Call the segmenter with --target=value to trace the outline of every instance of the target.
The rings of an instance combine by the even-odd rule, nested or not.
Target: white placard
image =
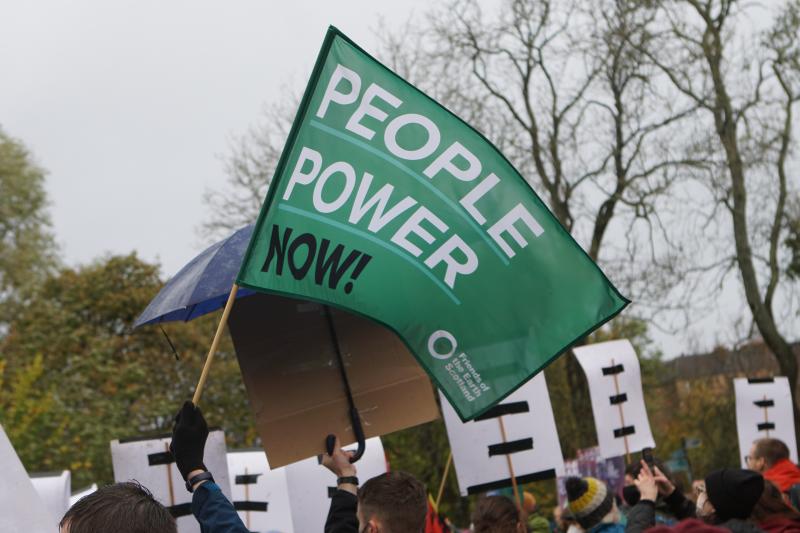
[[[512,485],[507,457],[511,459],[513,470],[519,484],[563,475],[564,463],[544,374],[540,373],[475,421],[461,422],[454,409],[440,392],[441,404],[461,495],[475,494]],[[501,415],[506,435],[505,442],[502,436],[500,424]]]
[[[157,500],[167,507],[175,507],[179,533],[200,533],[199,524],[190,511],[191,495],[186,489],[184,481],[177,467],[167,455],[170,435],[158,438],[152,438],[115,440],[110,443],[115,482],[135,480],[149,489]],[[215,430],[210,432],[206,442],[203,461],[226,497],[231,500],[230,482],[228,472],[224,434],[222,430]]]
[[[0,469],[3,473],[0,477],[0,532],[51,533],[58,531],[58,526],[61,516],[53,516],[42,501],[35,489],[2,426],[0,426]]]
[[[228,466],[234,506],[239,510],[239,516],[250,531],[277,533],[294,533],[285,468],[270,470],[264,450],[252,450],[232,451],[227,454]]]
[[[91,494],[97,491],[98,487],[96,483],[90,484],[90,486],[72,493],[69,499],[69,504],[71,508],[78,501],[82,498]]]
[[[600,451],[603,458],[610,458],[636,452],[648,447],[655,448],[644,401],[639,363],[635,350],[628,340],[623,339],[572,348],[587,377]]]
[[[796,464],[798,460],[790,386],[787,377],[777,377],[773,378],[734,378],[734,387],[736,402],[736,410],[737,428],[742,468],[747,468],[744,457],[749,454],[753,442],[761,438],[774,438],[783,441],[790,450],[790,460]]]
[[[308,459],[285,466],[292,511],[294,530],[301,533],[323,531],[330,505],[329,491],[336,489],[336,476],[320,464],[316,456]],[[384,450],[380,438],[376,437],[367,440],[365,453],[356,464],[358,478],[362,486],[368,479],[387,472]],[[353,450],[356,446],[347,446],[346,450]]]
[[[30,478],[35,490],[36,490],[45,506],[51,514],[60,520],[70,507],[71,476],[69,471],[65,470],[60,473],[31,473]]]

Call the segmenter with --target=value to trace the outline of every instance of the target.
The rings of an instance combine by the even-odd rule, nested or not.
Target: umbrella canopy
[[[252,224],[238,230],[230,236],[210,246],[181,269],[175,276],[171,278],[134,323],[134,328],[149,324],[176,321],[188,321],[223,307],[234,282],[254,228]],[[251,295],[253,291],[241,288],[238,292],[237,299]]]
[[[352,462],[365,451],[365,438],[391,432],[435,419],[439,415],[427,376],[394,333],[367,319],[336,309],[336,321],[346,325],[337,333],[330,308],[302,300],[258,293],[239,287],[236,300],[252,296],[234,306],[229,321],[231,335],[262,439],[273,466],[280,466],[321,453],[320,444],[324,441],[327,453],[332,453],[333,441],[319,436],[335,433],[346,442],[358,441],[359,446]],[[169,280],[134,323],[134,327],[173,321],[188,321],[224,307],[252,235],[254,225],[248,225],[203,251]],[[351,391],[345,359],[359,361],[355,387]],[[369,406],[365,432],[353,396]],[[378,359],[383,360],[383,371],[374,368]]]

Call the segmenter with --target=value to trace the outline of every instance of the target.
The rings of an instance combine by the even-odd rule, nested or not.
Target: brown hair
[[[154,499],[150,491],[137,482],[124,482],[102,487],[93,493],[82,498],[69,509],[59,524],[60,528],[68,527],[69,533],[90,533],[105,532],[126,533],[178,533],[175,520],[164,506]]]
[[[751,515],[751,519],[759,523],[763,522],[771,518],[784,518],[792,520],[800,520],[800,513],[787,504],[779,488],[769,480],[765,480],[763,493],[753,510]]]
[[[522,519],[520,512],[512,500],[503,496],[488,496],[478,500],[476,508],[472,516],[472,520],[475,533],[514,533],[518,530],[518,526]]]
[[[411,475],[403,472],[398,471],[383,474],[368,480],[358,491],[358,504],[365,521],[374,516],[379,520],[387,533],[421,533],[424,529],[427,510],[427,500],[425,486]]]
[[[755,441],[754,458],[764,458],[766,462],[767,468],[771,467],[780,460],[789,458],[789,450],[786,444],[780,440],[771,438],[763,438]]]

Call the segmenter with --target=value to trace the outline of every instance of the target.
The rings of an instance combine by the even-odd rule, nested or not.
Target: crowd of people
[[[567,504],[554,510],[552,521],[544,519],[528,496],[518,504],[512,499],[499,495],[482,496],[476,503],[469,531],[476,533],[525,533],[529,532],[598,533],[636,533],[646,531],[661,533],[670,531],[800,533],[800,468],[791,462],[789,448],[781,440],[766,438],[754,442],[746,459],[748,469],[726,468],[709,473],[704,480],[694,482],[688,495],[665,466],[657,460],[649,458],[627,466],[621,496],[599,479],[571,477],[566,480]],[[430,511],[424,485],[409,473],[388,472],[360,483],[355,465],[350,463],[351,453],[341,449],[337,440],[332,453],[323,455],[322,464],[337,476],[337,487],[332,498],[324,533],[430,533]],[[177,533],[176,523],[166,508],[154,499],[146,487],[132,481],[106,486],[78,501],[61,520],[59,533]],[[193,493],[191,507],[203,533],[250,533],[203,463],[203,457],[208,427],[199,408],[187,401],[176,415],[170,448],[188,490]],[[447,525],[437,522],[437,531],[447,531]]]

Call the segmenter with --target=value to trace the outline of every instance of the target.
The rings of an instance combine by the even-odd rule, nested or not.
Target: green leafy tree
[[[4,325],[13,314],[14,305],[22,298],[21,293],[44,277],[55,264],[54,243],[49,230],[50,226],[45,188],[45,173],[33,160],[31,155],[22,143],[10,137],[0,129],[0,335]]]
[[[660,456],[664,458],[681,447],[681,438],[700,438],[700,447],[687,450],[694,477],[701,478],[717,468],[736,466],[740,464],[735,415],[735,402],[733,392],[726,386],[730,383],[723,378],[717,380],[696,380],[681,384],[684,390],[667,389],[671,394],[665,398],[671,402],[671,415],[655,432]]]
[[[107,258],[77,269],[62,269],[45,280],[20,310],[0,348],[7,371],[18,381],[28,375],[35,376],[36,389],[48,398],[48,417],[30,420],[14,418],[13,412],[0,411],[0,423],[12,426],[12,441],[25,459],[28,471],[70,468],[75,486],[113,480],[108,442],[116,438],[171,431],[172,417],[182,402],[191,396],[216,324],[216,317],[211,316],[188,323],[171,326],[169,333],[181,358],[177,361],[161,331],[153,327],[132,330],[130,325],[162,286],[157,267],[143,262],[133,254]],[[227,338],[215,360],[213,373],[204,392],[202,407],[209,421],[224,421],[230,446],[254,445],[255,435],[234,352]],[[13,387],[4,384],[4,394],[13,394]],[[48,438],[60,434],[57,446]],[[49,415],[59,422],[55,426]]]
[[[3,426],[11,441],[15,443],[17,453],[25,464],[37,464],[41,470],[53,470],[56,466],[52,461],[50,450],[59,449],[63,452],[69,450],[64,440],[65,423],[56,408],[53,390],[44,389],[41,384],[45,370],[42,355],[37,355],[21,366],[13,374],[6,371],[7,363],[0,359],[0,410]]]

